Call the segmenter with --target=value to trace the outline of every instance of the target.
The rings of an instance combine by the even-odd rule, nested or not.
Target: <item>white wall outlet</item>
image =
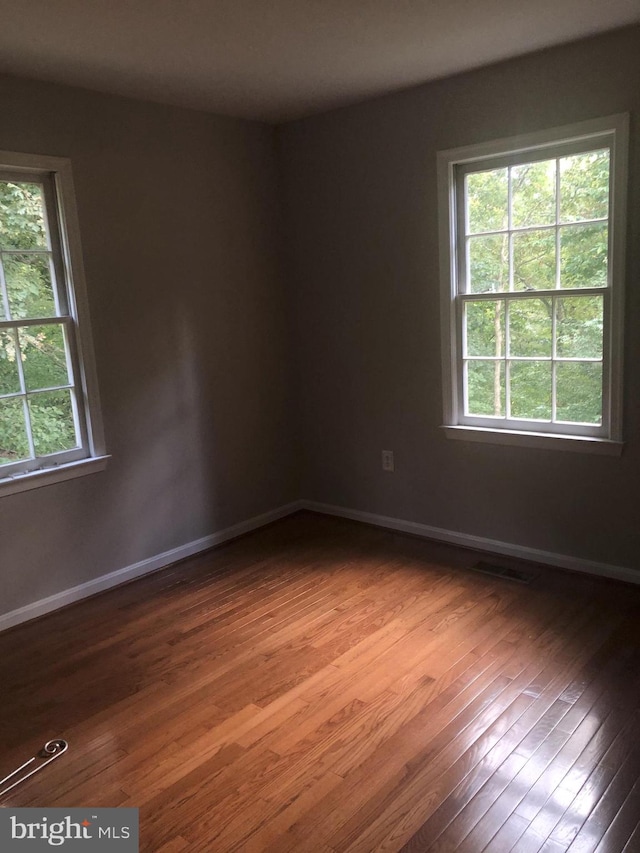
[[[390,472],[394,472],[394,452],[391,450],[382,450],[382,470]]]

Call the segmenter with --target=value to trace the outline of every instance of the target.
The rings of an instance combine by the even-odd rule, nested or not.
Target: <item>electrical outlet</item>
[[[394,452],[391,450],[382,450],[382,470],[389,472],[394,472]]]

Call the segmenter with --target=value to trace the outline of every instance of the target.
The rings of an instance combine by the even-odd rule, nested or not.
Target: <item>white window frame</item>
[[[80,235],[70,159],[65,158],[0,151],[0,172],[14,176],[16,180],[41,180],[45,185],[45,200],[54,266],[59,280],[59,288],[64,290],[65,316],[63,323],[66,327],[74,368],[76,418],[81,445],[73,450],[35,458],[26,462],[0,468],[0,497],[73,478],[104,469],[108,459],[105,447],[85,280],[83,267]],[[36,321],[15,321],[15,325],[27,325]]]
[[[448,438],[513,445],[614,454],[622,452],[622,378],[624,278],[629,117],[626,113],[529,134],[438,152],[438,182],[441,300],[441,325],[444,419],[443,427]],[[610,148],[609,270],[607,287],[588,289],[589,294],[604,294],[603,365],[603,426],[545,424],[542,429],[533,421],[520,421],[489,417],[473,417],[464,414],[462,388],[462,344],[463,278],[459,273],[462,254],[461,243],[465,239],[462,183],[465,172],[472,171],[474,164],[489,168],[531,160],[551,158],[606,147]],[[485,294],[490,299],[500,299],[500,293]],[[474,294],[473,298],[485,298],[484,294]]]

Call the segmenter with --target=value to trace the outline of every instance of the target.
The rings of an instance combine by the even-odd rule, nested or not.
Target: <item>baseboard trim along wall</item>
[[[412,534],[424,538],[567,569],[640,585],[640,572],[629,568],[607,564],[449,530],[368,512],[306,500],[298,500],[204,537],[34,602],[0,616],[0,632],[134,579],[167,567],[172,564],[264,526],[302,509],[361,522],[383,528]]]
[[[99,577],[79,585],[34,602],[0,616],[0,631],[33,619],[134,579],[167,567],[172,564],[285,517],[302,508],[302,502],[297,501],[241,522],[228,528]]]
[[[607,564],[491,539],[435,527],[419,523],[307,500],[302,500],[299,508],[370,524],[375,526],[407,533],[434,540],[482,551],[514,557],[533,562],[636,584],[640,584],[640,572],[630,568]]]

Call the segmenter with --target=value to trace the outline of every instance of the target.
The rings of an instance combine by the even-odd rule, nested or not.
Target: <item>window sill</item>
[[[621,455],[624,446],[623,442],[600,438],[571,435],[530,432],[507,430],[499,430],[481,427],[473,427],[458,425],[444,425],[442,428],[449,439],[552,450],[591,453],[617,456]]]
[[[0,480],[0,497],[33,489],[60,482],[104,470],[110,457],[105,455],[81,460],[43,470],[20,474]]]

